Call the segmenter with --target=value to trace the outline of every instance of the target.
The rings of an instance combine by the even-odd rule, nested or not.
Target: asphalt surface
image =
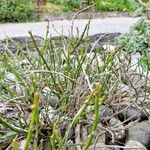
[[[89,35],[91,35],[103,33],[116,33],[114,32],[124,33],[128,31],[129,27],[135,23],[139,18],[123,17],[110,17],[108,18],[92,19],[90,23]],[[32,31],[33,35],[42,36],[40,37],[45,37],[46,34],[47,24],[48,26],[47,22],[36,22],[32,23],[14,23],[0,24],[0,40],[1,40],[7,37],[11,38],[12,37],[29,36],[29,35],[28,31]],[[49,36],[56,37],[54,36],[59,36],[63,34],[64,36],[68,36],[70,35],[71,27],[72,22],[69,20],[61,20],[57,21],[50,21],[49,24]],[[79,20],[74,20],[74,25],[73,32],[74,36],[78,35],[77,29],[77,27],[80,34],[83,32],[85,27],[88,22],[88,20],[86,19],[81,19]]]

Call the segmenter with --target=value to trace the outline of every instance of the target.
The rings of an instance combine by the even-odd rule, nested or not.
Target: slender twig
[[[89,9],[95,5],[96,4],[93,4],[89,6],[85,8],[84,8],[76,13],[75,14],[72,19],[71,28],[71,36],[74,37],[73,32],[74,32],[73,27],[74,29],[74,22],[76,17],[81,13]]]

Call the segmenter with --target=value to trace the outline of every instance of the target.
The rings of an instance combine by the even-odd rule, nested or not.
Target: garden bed
[[[147,67],[149,62],[144,52],[149,52],[149,24],[147,20],[143,20],[137,24],[125,35],[120,35],[120,33],[104,34],[95,35],[90,37],[85,35],[83,31],[81,36],[77,38],[69,37],[61,37],[51,38],[47,37],[45,40],[30,33],[31,37],[24,37],[8,39],[1,41],[0,66],[1,71],[0,78],[0,149],[7,149],[16,148],[27,150],[36,148],[47,150],[63,149],[74,150],[98,149],[102,150],[106,149],[113,150],[129,149],[133,148],[137,150],[142,148],[144,150],[149,149],[150,143],[150,122],[149,118],[150,114],[150,82],[149,69],[142,66],[139,60],[144,57],[144,62]],[[134,43],[130,43],[134,36]],[[139,50],[142,48],[142,51],[139,55]],[[139,38],[142,40],[139,45]],[[135,51],[131,51],[134,47]]]

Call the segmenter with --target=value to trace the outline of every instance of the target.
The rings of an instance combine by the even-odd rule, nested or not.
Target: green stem
[[[39,132],[39,109],[38,111],[37,114],[38,112],[36,119],[36,130],[35,137],[34,146],[34,150],[38,150],[38,140],[39,136],[38,138]]]
[[[9,120],[5,120],[1,115],[0,113],[0,124],[1,124],[10,129],[13,131],[21,133],[19,132],[27,132],[21,128],[17,127],[13,125],[9,122],[7,121]]]
[[[94,123],[91,130],[90,135],[88,137],[84,147],[83,146],[83,150],[87,150],[91,144],[92,141],[94,136],[95,131],[99,122],[99,110],[102,103],[102,98],[101,100],[98,94],[96,94],[95,97],[95,105],[94,103],[95,107],[94,122]]]
[[[32,114],[31,122],[29,127],[27,136],[26,141],[24,148],[24,150],[28,150],[28,147],[31,141],[33,130],[35,123],[36,125],[37,119],[39,116],[38,117],[39,113],[38,115],[39,107],[39,101],[40,97],[38,93],[35,93],[34,96],[34,103],[33,107]]]
[[[65,143],[64,141],[65,145],[66,145],[68,138],[70,132],[74,125],[77,124],[81,116],[85,110],[89,102],[92,100],[93,96],[93,92],[92,91],[85,101],[83,105],[77,113],[74,118],[69,127],[68,131],[67,131],[65,136],[64,139]]]
[[[37,50],[39,55],[43,61],[49,71],[51,71],[51,70],[44,57],[43,56],[43,55],[38,47],[34,38],[34,37],[30,31],[29,33],[32,39],[36,49]],[[52,79],[54,84],[56,83],[55,79],[53,75],[53,74],[50,73],[50,75]]]
[[[4,142],[9,140],[10,139],[14,138],[18,133],[14,132],[13,133],[6,135],[0,136],[0,143],[4,143]]]
[[[16,140],[13,140],[12,145],[13,145],[13,149],[16,150],[18,150],[18,144]]]

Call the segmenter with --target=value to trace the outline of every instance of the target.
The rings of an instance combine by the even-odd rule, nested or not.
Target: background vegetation
[[[32,18],[31,17],[31,16],[35,9],[35,6],[28,0],[0,0],[0,21],[3,22],[22,22],[27,21]]]
[[[131,28],[129,32],[128,32],[124,35],[119,38],[117,42],[118,48],[123,50],[127,52],[129,54],[134,53],[138,53],[142,56],[141,57],[139,61],[139,65],[144,69],[150,69],[149,67],[150,63],[150,51],[149,53],[150,45],[150,39],[149,41],[150,33],[150,24],[149,22],[142,19],[138,22]]]
[[[55,0],[49,0],[49,2],[56,4],[61,5],[62,8],[63,6],[63,10],[66,11],[71,11],[82,8],[85,6],[89,5],[93,3],[95,3],[95,8],[96,10],[105,11],[129,11],[134,10],[139,7],[139,3],[137,1],[133,0],[83,0],[85,1],[81,0],[76,0],[78,1],[70,0],[59,0],[53,1]]]
[[[132,0],[95,0],[96,4],[95,6],[97,10],[110,11],[131,11],[136,10],[139,6],[139,5],[138,1]]]
[[[143,64],[147,66],[146,71],[149,71],[148,64],[148,58],[143,55],[148,52],[150,47],[149,40],[150,26],[148,20],[142,20],[131,28],[129,32],[118,39],[118,43],[115,48],[95,49],[97,42],[105,36],[103,35],[91,45],[89,36],[88,35],[88,24],[85,28],[83,33],[77,38],[69,38],[61,37],[57,39],[48,38],[49,26],[47,30],[46,39],[42,41],[41,46],[37,46],[39,42],[36,42],[36,38],[29,32],[35,48],[34,50],[29,49],[30,45],[26,43],[26,47],[22,48],[19,44],[12,40],[6,40],[17,48],[14,54],[7,46],[7,44],[3,44],[3,50],[0,56],[0,92],[0,101],[3,107],[2,107],[0,115],[0,146],[3,145],[1,149],[5,149],[8,147],[14,147],[15,150],[20,149],[26,150],[33,149],[44,149],[47,141],[52,150],[72,148],[79,146],[84,150],[88,150],[90,145],[97,142],[95,137],[100,135],[98,129],[102,122],[102,104],[107,107],[115,101],[117,112],[120,100],[120,93],[127,99],[131,94],[132,99],[135,94],[131,92],[124,96],[123,94],[128,92],[128,88],[124,92],[124,87],[130,87],[132,86],[131,91],[136,87],[131,83],[136,76],[131,77],[131,72],[134,76],[137,72],[133,70],[130,58],[133,52],[141,52]],[[80,132],[76,132],[79,125],[87,130],[87,134],[85,134],[84,139],[81,144],[77,144],[77,133],[82,136],[85,132],[78,130]],[[150,92],[149,87],[145,84],[138,85],[140,93],[138,96],[145,95],[145,91],[149,94]],[[140,74],[141,78],[134,80],[137,84],[140,81],[145,82],[148,77],[141,73]],[[22,144],[22,148],[19,147],[21,144],[20,138],[26,141]],[[145,108],[143,107],[144,110],[147,106],[145,103]]]
[[[83,8],[89,6],[87,5],[95,4],[93,7],[93,11],[133,11],[141,7],[141,5],[138,1],[134,0],[10,0],[8,1],[4,0],[0,0],[0,22],[22,22],[31,20],[35,20],[31,17],[34,16],[33,13],[38,12],[48,12],[52,13],[57,12],[68,12],[77,11]]]

